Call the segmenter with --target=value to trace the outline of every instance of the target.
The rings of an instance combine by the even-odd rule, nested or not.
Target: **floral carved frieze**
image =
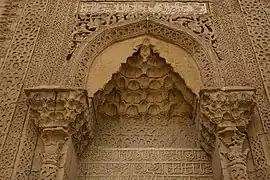
[[[76,17],[76,23],[73,29],[72,40],[69,45],[69,52],[68,59],[80,43],[85,41],[94,34],[94,33],[111,26],[125,24],[140,20],[152,20],[171,25],[177,28],[183,28],[201,37],[215,48],[216,40],[212,24],[211,17],[208,11],[208,3],[190,2],[149,2],[145,3],[139,2],[105,2],[101,3],[91,2],[80,2],[80,3]]]
[[[72,137],[75,149],[79,155],[86,144],[82,145],[81,142],[84,141],[83,143],[88,142],[87,138],[91,137],[93,125],[95,120],[94,118],[93,107],[91,101],[89,103],[86,91],[81,89],[76,89],[50,88],[37,88],[33,89],[26,89],[25,91],[28,97],[28,101],[30,108],[31,117],[34,121],[35,125],[40,129],[41,133],[45,132],[47,128],[51,130],[56,127],[60,128]]]
[[[249,88],[229,88],[227,89],[217,89],[203,90],[200,94],[199,111],[197,116],[200,130],[201,145],[206,149],[208,153],[212,153],[214,149],[218,147],[218,151],[220,154],[221,159],[226,159],[221,161],[222,165],[228,169],[227,175],[231,179],[247,179],[246,164],[249,149],[244,147],[244,142],[246,138],[247,128],[252,116],[251,116],[256,105],[255,101],[254,90]],[[225,174],[223,171],[223,176],[226,176]]]

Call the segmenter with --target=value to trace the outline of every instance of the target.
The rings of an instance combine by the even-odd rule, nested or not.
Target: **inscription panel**
[[[145,14],[162,14],[166,15],[179,14],[206,14],[208,9],[206,3],[188,2],[81,2],[79,8],[79,13],[82,14],[93,13],[91,14],[113,13],[119,13],[138,14],[136,13]]]
[[[81,161],[79,167],[79,179],[90,180],[112,179],[135,180],[146,180],[150,179],[161,180],[171,180],[169,179],[178,180],[213,180],[210,159],[202,149],[189,149],[167,148],[96,148],[90,147],[81,158]]]
[[[176,148],[91,148],[85,152],[80,158],[85,162],[107,161],[126,162],[142,161],[149,162],[159,162],[164,161],[176,162],[183,161],[187,162],[191,161],[206,162],[211,162],[209,157],[201,148],[195,149],[190,148],[186,149],[180,148],[182,149]]]
[[[193,176],[198,175],[211,174],[212,172],[210,164],[206,163],[193,163],[189,162],[185,163],[180,162],[176,163],[161,162],[157,163],[143,163],[139,162],[135,163],[114,163],[112,162],[106,163],[94,163],[84,164],[79,168],[85,172],[85,176],[94,177],[111,175],[109,176],[138,176],[142,175],[147,176],[155,175],[164,176],[170,176],[168,175],[176,176],[191,175]]]
[[[213,180],[213,178],[212,177],[202,176],[159,176],[152,176],[154,175],[148,176],[143,175],[141,176],[128,176],[116,177],[112,176],[108,177],[109,176],[90,177],[87,178],[83,177],[84,178],[79,177],[78,180]]]

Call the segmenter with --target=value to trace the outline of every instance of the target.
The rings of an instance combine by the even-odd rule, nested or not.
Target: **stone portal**
[[[167,64],[165,59],[156,52],[154,47],[150,44],[148,39],[145,39],[132,56],[127,58],[126,63],[123,63],[117,73],[113,74],[111,80],[105,84],[104,88],[94,94],[93,100],[97,120],[94,135],[93,141],[86,151],[80,158],[78,179],[82,180],[89,179],[127,179],[131,180],[162,179],[208,180],[213,179],[212,172],[211,161],[207,154],[199,147],[197,138],[198,134],[193,116],[196,102],[196,96],[185,84],[184,80],[176,73],[171,65]]]

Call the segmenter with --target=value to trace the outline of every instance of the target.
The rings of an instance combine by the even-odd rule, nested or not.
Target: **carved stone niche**
[[[111,180],[120,179],[124,180],[131,179],[158,179],[213,180],[213,175],[210,157],[198,146],[196,126],[194,119],[196,100],[196,94],[192,91],[199,88],[190,88],[186,83],[184,76],[193,80],[191,73],[195,71],[195,77],[197,69],[195,65],[187,68],[187,64],[191,65],[192,58],[186,55],[182,49],[171,46],[148,36],[143,36],[133,41],[134,39],[119,43],[114,46],[115,48],[108,48],[93,62],[89,71],[87,87],[88,93],[93,95],[96,117],[96,124],[93,142],[87,148],[78,161],[78,175],[79,179]],[[190,70],[187,74],[180,70],[183,66]],[[96,82],[106,82],[101,88]],[[167,46],[170,56],[165,54]],[[175,50],[181,53],[176,55]],[[128,46],[133,43],[135,46]],[[108,77],[103,75],[108,73]]]
[[[39,129],[41,138],[44,145],[44,152],[41,156],[42,164],[39,179],[64,179],[64,177],[68,177],[70,179],[76,179],[76,167],[71,168],[68,166],[76,166],[76,162],[70,162],[75,161],[74,157],[79,156],[90,141],[92,136],[92,129],[95,121],[91,103],[88,102],[88,97],[86,91],[82,89],[69,89],[54,87],[40,87],[32,89],[26,89],[25,91],[28,97],[28,101],[30,108],[30,116],[31,118]]]
[[[240,88],[212,89],[202,90],[200,94],[199,106],[197,110],[197,121],[200,132],[200,144],[208,153],[212,155],[214,179],[248,180],[247,169],[247,156],[249,149],[244,146],[244,142],[247,141],[246,134],[247,136],[247,128],[252,116],[253,111],[255,106],[254,89],[242,87]]]
[[[146,37],[131,56],[127,58],[125,63],[121,63],[118,71],[112,74],[111,78],[104,86],[104,87],[96,92],[93,97],[97,121],[97,134],[93,144],[97,146],[125,148],[162,148],[197,148],[196,142],[196,129],[193,117],[193,111],[196,100],[196,95],[186,86],[185,82],[178,73],[176,73],[171,65],[167,63],[166,59],[161,56]]]

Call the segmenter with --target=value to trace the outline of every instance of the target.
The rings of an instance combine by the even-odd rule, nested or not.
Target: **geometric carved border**
[[[256,89],[256,98],[259,114],[256,121],[252,122],[254,131],[248,133],[249,141],[252,152],[252,158],[256,169],[255,174],[259,175],[257,179],[268,179],[266,173],[264,174],[259,170],[263,169],[266,170],[267,162],[267,153],[264,149],[265,139],[262,134],[270,130],[269,119],[270,114],[269,109],[269,102],[266,85],[264,79],[266,75],[260,69],[264,62],[270,62],[268,61],[261,62],[260,59],[265,58],[261,53],[267,52],[262,49],[258,52],[253,46],[261,48],[261,44],[263,41],[256,42],[260,36],[263,40],[267,39],[264,33],[256,30],[258,29],[263,30],[264,28],[260,23],[265,20],[265,15],[262,9],[263,9],[262,1],[256,0],[252,1],[248,0],[241,1],[235,0],[224,0],[213,3],[212,9],[214,21],[216,21],[214,24],[217,34],[217,40],[220,45],[224,59],[221,59],[221,64],[224,68],[223,72],[226,79],[226,86],[242,85],[247,84]],[[227,52],[236,56],[227,56],[226,52]],[[264,32],[269,32],[266,28]],[[246,73],[243,71],[246,67]],[[237,71],[237,69],[242,69],[241,71]],[[260,126],[262,122],[263,127]],[[260,58],[256,57],[257,54]]]
[[[255,53],[261,78],[265,87],[264,89],[266,96],[265,100],[260,102],[260,109],[262,114],[264,131],[269,134],[270,130],[270,120],[269,122],[270,113],[269,109],[270,105],[270,92],[269,94],[270,86],[270,73],[269,69],[270,53],[269,55],[270,49],[269,50],[270,44],[269,45],[270,38],[270,19],[267,18],[267,15],[263,9],[263,4],[259,0],[255,0],[250,2],[245,0],[246,1],[239,1],[239,4],[244,15],[245,24],[246,24],[251,43]]]
[[[103,48],[100,49],[104,49],[116,41],[122,40],[121,38],[117,37],[116,37],[107,44],[101,47]],[[77,84],[77,79],[75,78],[72,82],[72,80],[69,76],[66,80],[66,82],[71,85],[73,82],[73,84]],[[109,32],[107,31],[101,31],[103,32],[96,33],[94,37],[98,38],[96,37],[98,36],[100,37],[105,34],[105,32]],[[204,82],[207,83],[211,84],[214,81],[212,80],[211,79],[210,83],[205,81],[207,81],[207,79],[209,79],[213,78],[213,76],[211,76],[204,79]],[[73,65],[79,61],[75,61],[69,63]],[[94,38],[92,37],[87,40],[95,41],[94,40]],[[150,32],[148,31],[144,32],[140,32],[142,33],[140,35],[145,33],[145,34]],[[75,55],[73,60],[75,60],[78,56],[79,55]],[[94,52],[98,54],[98,52],[103,51],[101,50],[97,51]],[[75,74],[75,68],[71,71]],[[71,69],[68,70],[71,70],[72,68],[72,66],[67,66]],[[97,54],[93,55],[92,60],[94,59],[94,55],[95,57],[96,55]],[[214,77],[215,78],[219,79],[220,77],[216,76],[218,77]],[[81,72],[79,71],[76,73],[78,74]],[[173,30],[176,32],[179,30]],[[123,37],[126,38],[131,38],[129,37]],[[67,71],[68,74],[70,71]],[[216,59],[215,57],[212,59]],[[215,61],[213,61],[214,63],[215,65]],[[168,38],[164,38],[167,39],[168,41]],[[123,26],[124,26],[125,25],[120,25]],[[152,34],[156,35],[153,33],[152,33]],[[135,37],[137,35],[136,33]],[[90,62],[87,63],[90,64]],[[82,60],[81,62],[83,63]],[[83,75],[78,75],[81,76]],[[123,28],[125,27],[121,27]],[[217,74],[219,74],[218,72]],[[217,84],[219,84],[218,82]],[[171,28],[171,25],[170,26]]]
[[[25,4],[18,21],[9,50],[2,68],[0,82],[1,86],[5,83],[8,88],[3,87],[0,91],[2,99],[5,104],[9,104],[13,107],[7,107],[7,110],[3,111],[7,116],[1,119],[0,122],[3,121],[9,120],[8,128],[6,128],[6,140],[1,153],[0,158],[1,165],[0,170],[0,178],[9,179],[27,179],[31,169],[32,155],[35,147],[36,139],[36,131],[30,123],[27,123],[27,106],[25,102],[25,95],[21,90],[26,86],[38,80],[40,72],[36,67],[45,64],[40,56],[33,58],[33,52],[39,51],[44,44],[48,36],[43,36],[49,31],[47,31],[55,22],[55,15],[53,12],[49,17],[48,13],[53,11],[57,8],[64,10],[56,13],[59,13],[65,14],[61,17],[68,15],[67,8],[62,8],[54,4],[60,4],[56,1],[40,0],[29,0],[20,2]],[[66,0],[65,3],[61,3],[62,7],[66,5],[66,7],[77,0]],[[7,115],[8,111],[12,112],[12,116]],[[61,28],[62,24],[58,24],[57,28]],[[4,76],[8,78],[1,78]],[[61,20],[59,17],[58,21]]]
[[[70,58],[69,66],[65,67],[66,73],[62,77],[62,84],[66,86],[80,87],[84,87],[87,80],[88,70],[97,55],[110,45],[116,42],[139,36],[148,34],[163,40],[168,41],[179,46],[184,49],[189,53],[192,54],[198,65],[202,78],[204,87],[218,87],[222,86],[222,83],[217,63],[217,57],[211,45],[203,40],[202,38],[191,31],[192,30],[184,29],[179,26],[175,27],[171,24],[163,22],[154,18],[150,19],[144,18],[131,23],[121,23],[119,24],[94,33],[83,43],[79,46]]]
[[[24,97],[21,91],[31,60],[32,53],[35,48],[35,44],[40,32],[40,25],[44,17],[48,0],[34,0],[20,1],[8,0],[5,12],[11,11],[14,16],[18,15],[17,12],[21,14],[16,19],[17,24],[12,24],[9,30],[4,28],[2,30],[12,34],[7,35],[6,38],[12,38],[5,41],[3,45],[9,45],[9,49],[6,52],[5,60],[1,63],[0,85],[1,83],[0,95],[1,97],[0,108],[0,133],[1,131],[0,146],[0,179],[14,179],[12,176],[16,171],[14,167],[17,160],[17,155],[19,147],[22,143],[31,143],[30,148],[32,147],[31,137],[27,139],[27,142],[21,142],[21,134],[23,130],[27,111],[27,107],[24,101]],[[23,160],[19,162],[23,164],[32,158],[26,155]],[[10,23],[14,23],[15,17],[8,16],[7,21]],[[22,172],[20,177],[23,179],[27,173],[26,171],[20,171]],[[16,25],[16,30],[12,31],[15,25]],[[29,167],[25,166],[25,169]]]

